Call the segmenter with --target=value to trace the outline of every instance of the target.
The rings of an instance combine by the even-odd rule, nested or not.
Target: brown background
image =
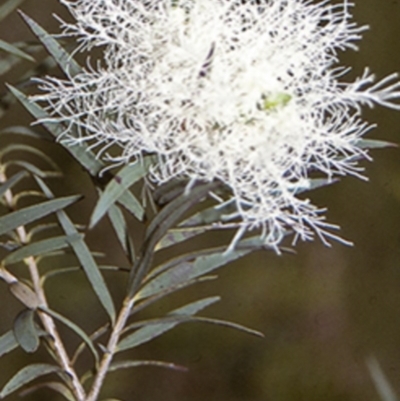
[[[328,220],[342,225],[341,235],[355,243],[354,248],[335,243],[328,249],[318,242],[302,244],[296,247],[297,254],[279,256],[266,252],[257,253],[222,270],[218,281],[185,291],[158,310],[153,310],[154,315],[200,296],[220,294],[223,300],[204,314],[225,318],[253,327],[266,334],[263,340],[227,329],[195,324],[185,325],[131,353],[132,358],[169,360],[189,367],[188,374],[148,367],[110,374],[103,396],[135,401],[323,401],[379,401],[365,364],[366,358],[374,354],[400,398],[400,154],[398,148],[373,151],[374,163],[365,163],[370,182],[349,178],[331,187],[316,191],[310,196],[317,205],[329,207]],[[354,66],[354,75],[360,75],[364,66],[368,66],[381,78],[394,71],[400,71],[400,2],[388,0],[358,0],[354,12],[357,22],[371,26],[360,45],[360,52],[348,52],[342,57],[343,63]],[[82,275],[56,277],[48,289],[53,308],[73,318],[89,332],[106,318],[98,306]],[[90,182],[64,151],[55,146],[50,148],[59,163],[67,173],[61,183],[51,182],[55,192],[65,195],[81,192],[83,186],[90,189]],[[377,108],[365,112],[365,117],[380,124],[371,137],[400,143],[400,112]],[[55,0],[27,0],[21,8],[53,33],[57,25],[50,13],[61,9]],[[20,351],[16,351],[0,360],[0,386],[24,363],[43,360],[47,354],[27,355]],[[119,251],[108,234],[109,226],[105,223],[88,237],[94,249],[106,251],[108,262],[125,263],[116,256]],[[9,294],[5,284],[0,282],[0,334],[9,329],[20,306]],[[12,15],[0,24],[0,38],[6,40],[34,40],[18,15]],[[85,223],[95,200],[93,190],[88,189],[83,204],[70,208],[76,221]],[[0,123],[0,127],[29,122],[29,116],[15,105]],[[28,396],[26,400],[58,400],[56,395],[46,389]],[[78,343],[76,337],[67,330],[63,330],[71,350]],[[123,283],[114,282],[113,290],[116,299],[120,299]],[[16,70],[6,76],[7,82],[15,82],[20,72]],[[82,373],[91,358],[87,354]],[[8,400],[17,400],[13,394]]]

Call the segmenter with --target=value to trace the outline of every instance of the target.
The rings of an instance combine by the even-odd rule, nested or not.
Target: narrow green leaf
[[[14,335],[13,331],[9,331],[0,336],[0,358],[4,355],[8,353],[17,348],[18,348],[19,345]]]
[[[22,160],[18,160],[12,159],[4,164],[7,168],[11,166],[17,166],[22,168],[28,172],[39,177],[44,178],[61,177],[62,173],[58,171],[48,171],[42,170],[33,164]]]
[[[356,142],[357,146],[363,149],[375,149],[391,147],[397,147],[398,145],[394,143],[380,140],[364,139],[360,139],[360,140]]]
[[[371,376],[376,389],[382,401],[399,401],[399,396],[398,398],[393,388],[382,369],[379,363],[375,357],[369,357],[367,360],[367,366],[369,370]]]
[[[0,186],[0,197],[2,197],[5,193],[6,191],[10,189],[16,184],[23,178],[27,176],[27,173],[24,171],[20,171],[10,178],[4,183]]]
[[[88,148],[86,144],[74,145],[66,145],[61,142],[61,144],[92,176],[97,176],[101,170],[106,166],[99,160],[96,157]],[[20,102],[30,114],[38,120],[46,120],[51,121],[51,116],[37,104],[31,101],[20,91],[10,85],[6,85],[10,91]],[[59,123],[47,122],[43,124],[50,133],[56,138],[65,132],[65,127]]]
[[[34,320],[35,314],[34,310],[29,309],[25,309],[17,315],[17,317],[14,322],[13,329],[14,334],[15,338],[21,347],[25,352],[31,353],[35,352],[38,348],[40,343],[38,334],[36,329]]]
[[[87,345],[91,351],[94,357],[97,366],[99,360],[99,356],[92,341],[88,335],[78,326],[70,320],[58,313],[42,306],[38,308],[45,313],[58,320],[68,327],[78,335]]]
[[[60,371],[60,368],[57,366],[42,363],[38,363],[29,365],[23,368],[8,381],[0,393],[0,398],[3,398],[17,390],[26,384],[41,376]]]
[[[2,50],[6,52],[27,60],[33,62],[35,61],[33,57],[19,49],[19,48],[0,39],[0,50]]]
[[[143,162],[139,161],[134,164],[129,164],[122,168],[108,184],[101,195],[91,216],[90,225],[91,228],[107,213],[109,209],[125,191],[147,174],[148,170],[149,161],[145,158]],[[143,216],[144,212],[142,207],[138,201],[137,203],[137,215]]]
[[[308,186],[306,186],[302,188],[298,188],[295,192],[297,194],[313,190],[322,187],[326,186],[331,185],[339,181],[338,179],[332,179],[317,178],[313,179],[309,179],[308,182]]]
[[[138,293],[135,297],[136,299],[140,299],[148,297],[171,288],[177,287],[180,284],[209,273],[226,264],[232,261],[242,257],[252,251],[250,250],[234,250],[228,253],[224,250],[219,250],[213,253],[199,256],[192,261],[185,261],[165,271],[162,265],[156,269],[163,272],[146,284]],[[167,262],[167,265],[171,263],[172,262]]]
[[[128,335],[121,340],[117,347],[117,351],[121,351],[133,348],[145,343],[159,336],[177,326],[180,322],[177,321],[173,322],[156,324],[143,327]],[[209,297],[207,298],[193,302],[170,312],[168,315],[186,315],[190,316],[193,315],[219,300],[219,297]]]
[[[94,291],[95,292],[104,308],[110,317],[112,323],[114,323],[116,314],[114,305],[110,293],[98,266],[92,254],[86,244],[84,239],[80,238],[69,242],[83,268],[90,283]],[[79,234],[74,225],[65,212],[61,211],[57,213],[58,219],[65,233],[70,236]],[[36,177],[36,180],[41,188],[48,198],[53,197],[53,194],[44,182],[40,178]]]
[[[21,135],[37,139],[51,139],[53,138],[44,132],[46,131],[41,131],[40,133],[35,131],[30,128],[23,126],[10,126],[0,130],[0,135],[8,134],[15,135]]]
[[[228,204],[223,207],[219,207],[213,206],[202,210],[194,214],[179,224],[180,227],[195,227],[205,225],[209,225],[213,223],[223,221],[227,219],[223,215],[228,215],[236,210],[234,204]]]
[[[118,198],[117,203],[118,203],[124,207],[127,211],[140,221],[143,221],[144,213],[144,209],[143,207],[137,199],[132,193],[131,191],[127,190]]]
[[[4,3],[4,4],[0,6],[0,20],[4,19],[5,18],[11,13],[20,5],[25,1],[23,0],[9,0]]]
[[[60,171],[59,166],[55,163],[53,159],[44,152],[37,148],[33,146],[24,144],[17,143],[13,143],[3,147],[0,152],[0,158],[7,154],[11,152],[27,152],[39,157],[43,160],[56,171]]]
[[[22,247],[8,255],[3,261],[4,265],[15,263],[19,262],[28,257],[33,256],[42,256],[54,251],[62,249],[69,247],[71,242],[82,239],[82,235],[78,234],[72,234],[71,236],[65,235],[52,238],[31,243]]]
[[[36,385],[32,386],[25,390],[20,393],[20,397],[24,397],[42,388],[48,388],[61,394],[66,400],[71,401],[76,401],[76,400],[71,391],[63,384],[59,382],[46,382],[44,383],[40,383]]]
[[[82,69],[79,65],[68,52],[64,50],[56,40],[38,24],[33,20],[21,11],[20,10],[20,14],[35,35],[54,59],[63,71],[65,73],[69,76],[74,76],[80,73]]]
[[[129,234],[127,225],[124,217],[121,211],[118,206],[112,205],[108,211],[108,216],[123,250],[128,257],[131,264],[133,264],[135,257],[134,245]]]
[[[121,369],[125,369],[146,366],[152,366],[165,368],[180,371],[187,371],[187,368],[176,364],[162,361],[146,360],[133,360],[131,361],[127,361],[115,362],[110,365],[108,372],[116,371]]]
[[[177,244],[204,233],[214,228],[211,226],[199,226],[201,227],[177,228],[170,229],[157,245],[155,250],[157,251]]]
[[[55,212],[63,209],[79,200],[82,196],[69,196],[66,197],[49,200],[36,205],[30,206],[25,208],[8,214],[4,216],[0,217],[0,235],[10,232],[20,226],[28,224],[39,219]]]

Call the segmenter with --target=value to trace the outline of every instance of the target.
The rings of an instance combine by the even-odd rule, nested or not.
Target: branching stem
[[[50,345],[56,355],[57,361],[69,380],[68,384],[77,401],[85,401],[86,395],[83,387],[75,370],[72,365],[69,357],[54,321],[52,317],[42,312],[38,311],[38,315],[42,323],[45,330],[49,335],[51,339]],[[33,288],[37,298],[38,305],[47,308],[48,306],[46,296],[41,284],[39,271],[36,261],[34,257],[29,257],[24,260],[29,270],[32,282]],[[24,226],[20,226],[16,230],[20,243],[23,244],[27,243],[27,233]],[[11,190],[7,190],[4,195],[7,206],[11,209],[14,209],[13,195]],[[6,182],[7,178],[4,172],[0,170],[0,183]],[[6,276],[10,279],[13,275],[9,274]]]

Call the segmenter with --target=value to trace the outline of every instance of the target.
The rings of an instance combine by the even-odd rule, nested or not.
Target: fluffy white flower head
[[[122,150],[114,161],[132,162],[149,153],[156,155],[158,162],[152,168],[152,179],[159,184],[178,177],[192,182],[220,180],[229,192],[218,200],[235,211],[224,219],[239,227],[237,238],[249,229],[259,228],[267,245],[278,246],[286,232],[294,232],[294,238],[309,239],[316,233],[324,240],[332,235],[321,211],[298,194],[311,186],[310,174],[323,176],[329,179],[346,174],[361,175],[355,161],[367,155],[358,143],[371,126],[362,121],[360,106],[377,104],[397,108],[393,101],[400,97],[399,86],[392,75],[375,85],[367,69],[354,83],[341,82],[347,70],[338,67],[337,51],[354,47],[363,29],[352,22],[349,1],[331,5],[330,1],[288,0],[62,0],[76,20],[71,24],[63,23],[63,35],[75,37],[85,52],[99,46],[103,52],[102,62],[64,80],[49,77],[42,81],[43,94],[36,98],[44,103],[55,121],[67,122],[79,135],[72,136],[67,130],[63,137],[73,143],[85,141],[100,149],[99,156],[114,143]]]

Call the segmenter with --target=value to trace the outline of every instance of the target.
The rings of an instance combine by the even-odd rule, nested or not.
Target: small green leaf
[[[152,366],[165,368],[174,370],[183,371],[187,371],[187,368],[176,364],[162,361],[146,360],[134,360],[130,361],[113,362],[110,366],[108,372],[116,371],[121,369],[125,369],[146,366]]]
[[[141,299],[158,293],[177,286],[180,284],[209,273],[218,268],[225,265],[230,262],[244,256],[252,250],[235,250],[228,253],[224,250],[217,250],[219,251],[211,250],[202,251],[211,253],[196,257],[195,257],[193,261],[183,261],[177,265],[164,271],[166,266],[174,265],[174,261],[167,263],[156,268],[155,271],[161,271],[161,273],[143,287],[134,298],[137,299]],[[181,260],[183,257],[178,257],[177,261]]]
[[[0,6],[0,20],[4,19],[6,17],[11,13],[20,5],[25,1],[23,0],[9,0],[4,3],[4,4]]]
[[[122,351],[133,348],[152,340],[153,339],[172,329],[180,323],[179,321],[173,321],[175,322],[162,323],[146,326],[139,329],[123,338],[117,346],[117,351]],[[190,316],[193,315],[212,304],[219,301],[220,297],[210,297],[193,302],[170,312],[168,315],[186,315]]]
[[[29,365],[23,368],[8,381],[0,393],[0,398],[3,398],[17,390],[26,384],[41,376],[56,372],[60,372],[60,367],[52,365],[43,363],[38,363]]]
[[[131,214],[140,221],[143,221],[144,212],[144,208],[143,207],[137,199],[132,193],[131,191],[127,190],[118,198],[117,202],[121,205]]]
[[[15,338],[21,347],[25,352],[31,353],[35,352],[38,348],[40,343],[38,334],[35,325],[34,319],[35,315],[34,311],[30,309],[26,309],[19,313],[17,317],[14,322],[13,330]]]
[[[111,320],[114,324],[116,313],[112,298],[98,266],[93,256],[83,238],[79,238],[69,242],[83,268],[90,283],[99,300],[110,317]],[[65,233],[70,236],[79,234],[74,225],[67,215],[67,214],[60,210],[57,214],[58,219]],[[43,191],[48,198],[54,197],[52,193],[45,183],[40,178],[34,177]]]
[[[91,216],[90,225],[91,228],[107,213],[109,209],[125,191],[147,174],[149,163],[148,159],[144,159],[143,162],[139,161],[134,164],[130,164],[122,168],[108,184],[101,195]],[[143,209],[139,202],[137,202],[138,211],[137,214],[142,217],[144,213]]]
[[[201,227],[177,228],[170,229],[157,245],[155,250],[157,251],[177,244],[204,233],[208,231],[213,229],[212,226],[199,226]]]
[[[27,176],[27,173],[24,171],[20,171],[13,176],[0,186],[0,197],[4,195],[6,191],[10,189],[16,184],[23,178]]]
[[[1,337],[0,335],[0,357],[1,357],[6,354],[17,348],[18,348],[19,345],[14,335],[13,331],[10,330],[2,335]]]
[[[10,126],[0,130],[0,135],[8,134],[15,135],[21,135],[33,138],[40,139],[52,139],[52,137],[47,134],[43,131],[39,133],[27,127],[23,126]]]
[[[356,145],[362,149],[375,149],[391,147],[397,147],[398,145],[394,143],[389,142],[380,140],[364,139],[360,139],[360,140],[356,142]]]
[[[99,361],[99,357],[94,345],[92,341],[86,333],[78,326],[70,320],[58,313],[42,306],[38,309],[63,323],[73,331],[87,344],[93,355],[95,360],[97,366]]]
[[[6,52],[27,60],[33,62],[35,61],[33,57],[19,49],[19,48],[4,41],[0,39],[0,50],[2,50]]]
[[[41,218],[65,208],[81,199],[81,196],[71,196],[49,200],[36,205],[30,206],[25,208],[8,214],[4,216],[0,217],[0,235],[10,232],[20,226],[28,224]]]
[[[131,264],[133,264],[135,257],[134,245],[129,234],[127,225],[124,217],[121,211],[118,206],[112,205],[108,211],[108,216],[123,250],[128,257]]]
[[[74,234],[70,236],[66,235],[52,238],[31,243],[22,247],[8,255],[3,261],[4,265],[15,263],[19,262],[28,257],[33,256],[43,256],[51,252],[69,247],[71,242],[81,239],[82,235],[78,234]]]
[[[32,163],[20,160],[11,159],[10,161],[9,161],[4,164],[7,168],[11,166],[17,166],[22,168],[28,172],[39,177],[44,178],[60,177],[62,175],[61,172],[57,171],[48,171],[42,170],[33,164]]]
[[[73,59],[71,55],[66,52],[52,36],[45,31],[42,27],[29,17],[20,10],[20,14],[35,35],[40,41],[57,63],[63,71],[65,73],[69,76],[74,76],[80,73],[82,69],[77,62]]]
[[[369,357],[367,360],[367,366],[378,394],[379,394],[382,401],[400,401],[396,394],[393,388],[385,374],[382,369],[379,363],[375,357]]]
[[[73,395],[69,389],[63,384],[59,382],[46,382],[44,383],[40,383],[30,387],[20,393],[20,397],[24,397],[42,388],[48,388],[61,394],[66,400],[71,401],[76,401],[75,397]]]
[[[106,166],[99,160],[96,157],[88,148],[86,144],[72,145],[66,145],[61,142],[61,144],[92,176],[97,176],[101,170]],[[10,91],[20,102],[30,114],[38,120],[43,119],[47,119],[51,120],[51,117],[45,110],[35,103],[31,101],[20,91],[10,85],[6,85]],[[66,128],[61,123],[53,123],[47,122],[43,124],[50,133],[56,138],[60,135],[64,133]]]

